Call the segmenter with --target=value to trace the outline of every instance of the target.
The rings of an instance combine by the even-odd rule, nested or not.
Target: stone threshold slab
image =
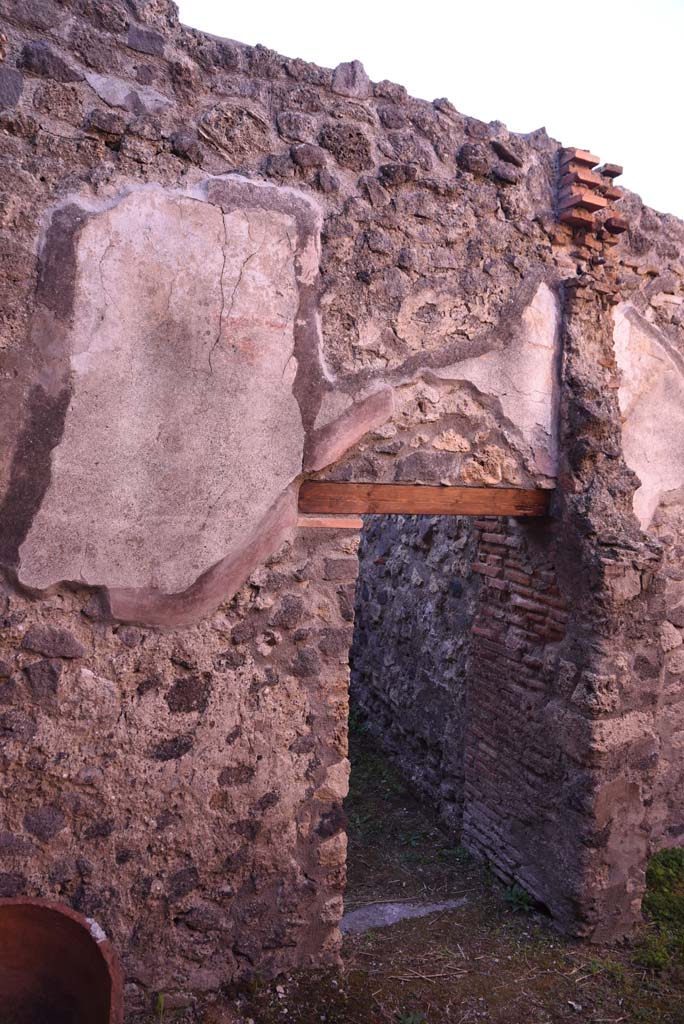
[[[340,924],[340,930],[343,935],[359,934],[375,928],[391,926],[404,920],[423,917],[437,912],[450,910],[459,908],[467,903],[466,897],[458,899],[432,903],[410,902],[393,902],[370,904],[345,913]]]

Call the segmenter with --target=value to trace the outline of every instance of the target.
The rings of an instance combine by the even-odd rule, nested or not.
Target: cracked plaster
[[[114,617],[162,625],[191,621],[234,593],[255,565],[291,536],[296,522],[296,484],[303,472],[317,472],[337,461],[365,435],[387,423],[406,405],[406,382],[360,379],[356,393],[341,394],[322,359],[317,294],[321,210],[303,193],[232,177],[210,179],[190,194],[149,187],[129,190],[96,210],[73,207],[73,298],[69,309],[46,294],[36,318],[46,333],[62,339],[62,383],[71,392],[60,439],[51,452],[49,481],[19,551],[18,579],[32,589],[46,589],[64,580],[107,587]],[[502,345],[493,332],[488,352],[438,369],[417,369],[412,380],[428,379],[441,388],[473,386],[496,407],[504,431],[525,449],[534,472],[551,477],[556,468],[558,301],[543,282],[518,310],[518,319]],[[59,364],[53,353],[47,363],[54,388]],[[331,420],[320,423],[323,408],[336,412]],[[52,260],[47,232],[45,262]]]
[[[212,204],[156,190],[129,192],[114,207],[88,218],[78,241],[74,318],[68,339],[73,392],[60,444],[53,450],[50,486],[20,552],[20,580],[30,587],[44,588],[63,579],[118,588],[151,588],[167,594],[183,591],[227,553],[244,545],[259,522],[300,471],[304,437],[300,411],[291,389],[298,364],[294,356],[294,323],[298,301],[291,237],[295,220],[283,212],[246,208],[225,213]]]

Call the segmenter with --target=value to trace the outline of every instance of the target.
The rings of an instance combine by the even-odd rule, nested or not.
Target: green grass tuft
[[[514,883],[504,891],[504,900],[513,912],[531,913],[535,908],[535,902],[532,896],[523,888]]]
[[[647,887],[643,902],[643,914],[651,927],[636,947],[634,960],[656,974],[676,965],[684,965],[684,848],[672,848],[660,851],[651,858],[646,875]]]

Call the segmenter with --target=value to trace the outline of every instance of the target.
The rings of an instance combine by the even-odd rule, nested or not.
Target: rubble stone
[[[370,83],[356,61],[332,71],[181,27],[171,1],[61,4],[14,4],[0,77],[0,118],[6,186],[0,190],[0,256],[3,296],[0,558],[3,567],[0,818],[1,890],[93,907],[124,961],[131,1021],[143,1018],[156,991],[181,1007],[239,979],[338,961],[346,849],[341,803],[347,786],[347,654],[354,615],[358,531],[299,522],[296,495],[302,480],[553,489],[552,514],[544,521],[374,519],[365,524],[354,650],[355,690],[378,737],[471,851],[547,905],[559,925],[575,935],[614,940],[635,926],[647,857],[684,829],[682,655],[684,587],[680,401],[684,226],[625,191],[617,202],[629,230],[588,235],[554,219],[560,145],[542,130],[522,136],[462,115],[447,101],[424,102],[390,82]]]

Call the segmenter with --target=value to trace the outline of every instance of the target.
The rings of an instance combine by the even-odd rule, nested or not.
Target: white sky
[[[684,217],[684,0],[594,0],[588,3],[562,3],[557,0],[347,0],[335,3],[312,0],[179,0],[181,22],[208,32],[250,44],[260,43],[289,57],[299,57],[329,68],[354,58],[361,60],[372,80],[389,79],[405,86],[411,95],[429,100],[445,96],[463,113],[486,121],[501,120],[513,131],[528,132],[544,125],[549,134],[566,145],[589,149],[603,160],[623,164],[626,173],[617,182],[639,193],[649,206]]]

